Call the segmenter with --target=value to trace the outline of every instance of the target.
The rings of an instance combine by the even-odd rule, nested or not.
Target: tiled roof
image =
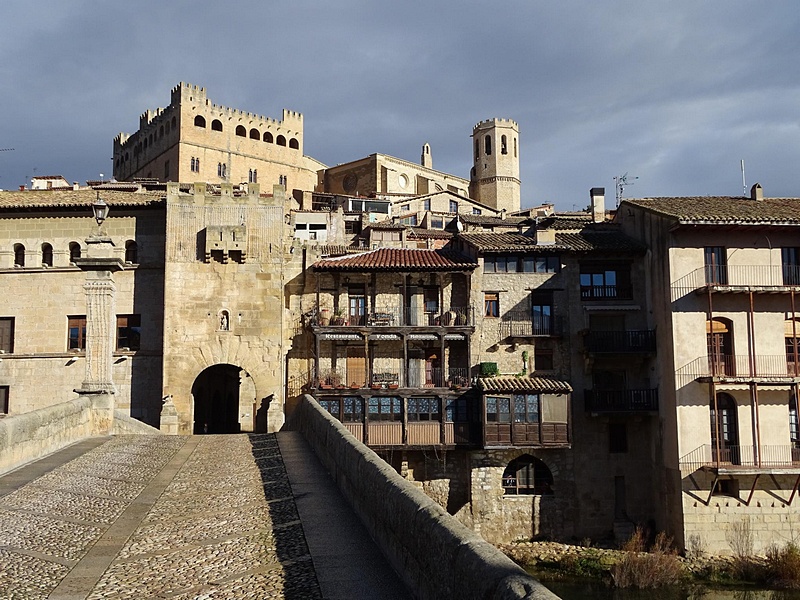
[[[509,392],[524,391],[558,393],[568,393],[572,392],[572,387],[568,382],[560,380],[544,377],[534,377],[528,376],[520,377],[512,376],[478,377],[478,387],[485,392]]]
[[[411,228],[409,232],[409,237],[439,239],[449,239],[453,237],[453,234],[449,232],[437,229]]]
[[[573,233],[555,233],[556,245],[568,246],[572,251],[579,252],[602,251],[642,253],[647,249],[645,244],[628,236],[617,230],[597,230],[586,229]]]
[[[368,227],[372,229],[387,230],[402,230],[406,229],[406,226],[399,223],[396,223],[390,220],[386,220],[374,223],[370,223]]]
[[[585,213],[570,215],[563,215],[561,214],[550,217],[544,217],[539,220],[540,227],[550,228],[561,231],[566,230],[577,230],[582,228],[592,222],[592,216]]]
[[[537,245],[535,238],[517,233],[473,233],[462,233],[459,237],[483,252],[505,252],[509,251],[534,253],[539,252],[547,253],[548,252],[569,250],[569,247],[562,244]]]
[[[92,204],[96,201],[97,193],[94,189],[55,189],[53,190],[41,190],[0,192],[0,210],[7,209],[14,209],[18,210],[52,208],[59,209],[85,208],[89,211]],[[113,190],[104,190],[100,192],[101,198],[112,207],[117,206],[151,206],[165,203],[165,194],[161,192],[132,192]]]
[[[503,226],[514,227],[526,221],[530,221],[531,219],[527,217],[508,217],[504,219],[500,217],[468,214],[459,214],[458,216],[461,221],[468,224]]]
[[[351,246],[327,244],[322,244],[311,247],[317,252],[321,255],[328,256],[338,256],[359,253],[363,253],[366,249],[360,246]]]
[[[378,249],[361,253],[357,255],[320,260],[313,265],[315,271],[410,271],[414,272],[427,271],[461,271],[474,269],[478,265],[458,253],[446,250],[408,249],[396,248],[378,248]]]
[[[675,219],[684,224],[800,224],[800,198],[764,198],[760,200],[754,200],[748,197],[710,196],[708,197],[667,197],[636,199],[627,199],[623,202]]]

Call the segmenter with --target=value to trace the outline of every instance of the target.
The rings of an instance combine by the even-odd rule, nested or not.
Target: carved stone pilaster
[[[84,288],[86,300],[86,347],[85,376],[81,388],[81,392],[108,393],[117,393],[112,380],[112,356],[115,344],[116,334],[115,286],[110,271],[88,271]]]

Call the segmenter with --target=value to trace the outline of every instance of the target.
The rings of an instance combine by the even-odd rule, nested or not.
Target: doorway
[[[198,375],[192,387],[192,393],[194,400],[194,419],[193,434],[215,434],[238,433],[242,430],[239,420],[240,404],[240,382],[243,371],[240,367],[228,364],[222,364],[208,367]]]

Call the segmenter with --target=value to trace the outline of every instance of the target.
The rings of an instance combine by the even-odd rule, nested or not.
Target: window
[[[203,116],[199,115],[197,115],[194,119],[194,125],[197,127],[205,128],[206,126],[206,122]]]
[[[513,396],[514,404],[514,423],[539,423],[539,394],[519,394]]]
[[[510,462],[503,474],[503,486],[505,495],[552,495],[554,483],[552,473],[542,460],[524,454]]]
[[[194,172],[199,172],[200,170],[200,158],[198,157],[192,157],[191,162],[191,171]]]
[[[235,130],[235,135],[239,137],[246,137],[247,133],[246,129],[243,125],[238,125]]]
[[[455,399],[448,399],[445,411],[446,421],[449,422],[464,422],[468,421],[467,402],[465,398],[459,398]]]
[[[263,141],[269,143],[273,143],[273,135],[269,132],[265,132],[263,135]]]
[[[552,371],[554,368],[554,364],[553,351],[550,349],[537,349],[534,350],[534,371]]]
[[[218,176],[222,178],[226,178],[227,174],[227,167],[225,163],[218,163]]]
[[[253,128],[249,131],[249,135],[250,139],[258,140],[262,139],[260,133],[257,129]]]
[[[363,422],[363,399],[359,397],[344,397],[343,415],[342,422],[352,422],[359,423]]]
[[[361,233],[362,229],[362,224],[360,220],[345,220],[345,233],[348,235],[356,235]]]
[[[547,291],[531,293],[531,307],[532,331],[534,335],[551,335],[553,327],[553,302],[552,293]]]
[[[481,209],[474,207],[473,206],[472,213],[474,215],[481,215],[482,213]]]
[[[213,131],[217,131],[221,132],[223,131],[222,122],[216,119],[212,121],[211,128]]]
[[[86,346],[86,316],[70,316],[68,319],[68,350],[85,350]]]
[[[5,353],[13,353],[14,349],[14,317],[0,317],[0,352]]]
[[[480,151],[480,144],[479,140],[475,140],[475,146],[474,159],[477,161],[479,159]]]
[[[74,263],[81,258],[81,248],[79,243],[75,242],[71,242],[69,245],[70,259],[70,263]]]
[[[338,420],[340,417],[340,400],[338,399],[323,398],[319,400],[320,406]]]
[[[485,311],[483,316],[487,317],[499,317],[499,293],[495,292],[488,292],[484,294]]]
[[[781,248],[782,257],[783,279],[784,285],[800,285],[800,248],[795,247]]]
[[[410,204],[405,204],[401,206],[401,210],[404,212],[406,212],[410,211]]]
[[[581,289],[581,299],[586,300],[623,299],[630,299],[632,295],[630,284],[630,275],[629,268],[624,268],[611,265],[581,265],[580,281]]]
[[[408,398],[408,421],[440,421],[440,415],[439,402],[438,398],[430,397],[426,398]]]
[[[511,415],[510,398],[500,397],[496,397],[486,396],[486,421],[493,423],[511,423]]]
[[[0,386],[0,414],[5,415],[9,414],[9,386]]]
[[[450,200],[449,203],[449,212],[452,213],[458,213],[458,202],[454,200]]]
[[[282,135],[278,135],[276,139],[276,144],[280,146],[286,146],[286,138]]]
[[[426,199],[424,200],[423,201],[423,210],[430,211],[431,209],[431,201],[430,199]]]
[[[609,423],[608,434],[609,432],[609,453],[625,453],[628,451],[627,432],[626,424],[623,422],[618,423]]]
[[[42,266],[51,267],[53,266],[53,249],[51,244],[47,243],[43,243],[41,248],[42,256],[41,258]]]
[[[371,397],[369,400],[369,421],[402,421],[402,406],[401,399],[397,397]]]
[[[502,135],[501,138],[501,154],[505,155],[508,153],[507,144],[507,139],[506,135]]]
[[[444,227],[444,221],[443,217],[439,216],[432,216],[431,219],[431,228],[436,229],[443,229]]]
[[[410,216],[401,218],[400,221],[401,224],[409,226],[417,226],[418,222],[417,215],[412,215]]]
[[[717,246],[704,248],[705,278],[707,284],[727,284],[727,276],[726,253],[725,247]]]
[[[138,263],[138,247],[137,243],[133,240],[127,240],[125,246],[125,263],[136,264]]]
[[[19,267],[25,267],[25,249],[24,245],[20,244],[15,244],[13,248],[14,252],[14,266]]]
[[[289,147],[292,149],[299,149],[299,143],[296,138],[292,138],[289,142]]]
[[[795,448],[800,446],[800,428],[798,422],[798,400],[796,394],[791,394],[789,404],[789,417],[790,439]]]
[[[141,315],[119,315],[117,318],[117,350],[130,350],[134,351],[140,349],[141,327]]]
[[[492,146],[491,137],[487,134],[484,139],[485,149],[485,153],[487,156],[492,154]]]
[[[522,256],[512,255],[495,255],[484,257],[484,272],[509,273],[523,272],[530,273],[555,273],[559,272],[561,266],[559,257],[555,255]]]

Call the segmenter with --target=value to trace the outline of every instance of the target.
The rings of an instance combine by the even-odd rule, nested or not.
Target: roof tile
[[[568,382],[552,378],[542,377],[530,377],[532,376],[519,377],[511,376],[479,377],[477,381],[479,388],[485,392],[508,392],[525,391],[559,393],[568,393],[572,392],[572,387]]]
[[[408,249],[400,248],[379,248],[374,250],[355,255],[320,260],[313,265],[315,271],[410,271],[414,272],[427,271],[461,271],[475,269],[477,265],[464,256],[449,250]]]

